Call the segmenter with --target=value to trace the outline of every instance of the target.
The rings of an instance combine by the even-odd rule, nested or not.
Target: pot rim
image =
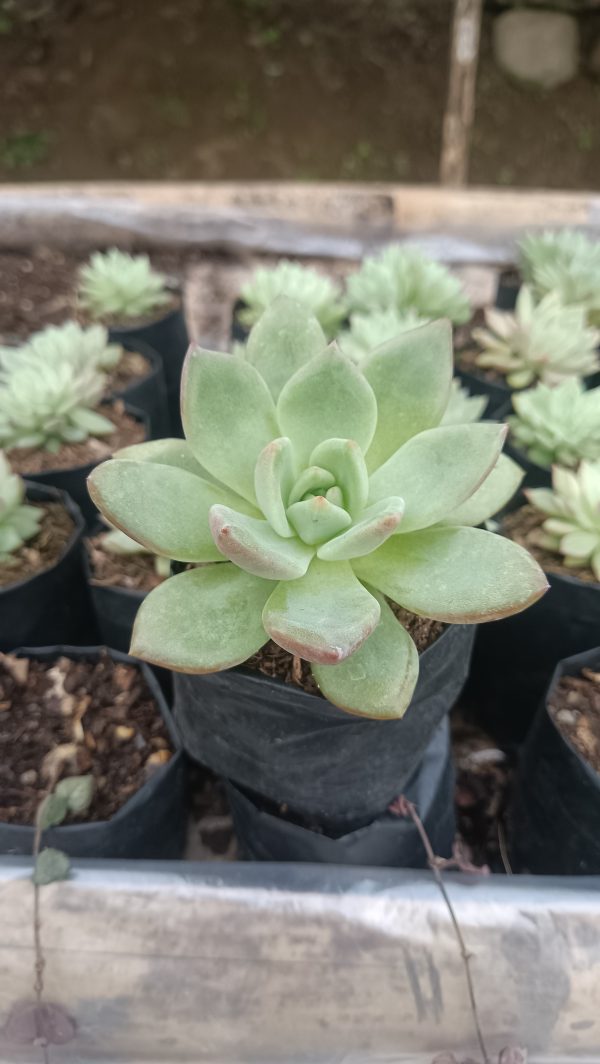
[[[41,577],[46,573],[52,572],[77,545],[81,541],[85,528],[85,523],[79,507],[67,492],[42,483],[23,477],[26,488],[26,498],[31,501],[44,501],[30,498],[30,491],[39,492],[50,496],[46,501],[59,501],[72,519],[74,524],[74,528],[61,552],[54,562],[35,573],[0,588],[0,602],[3,594],[17,590]]]

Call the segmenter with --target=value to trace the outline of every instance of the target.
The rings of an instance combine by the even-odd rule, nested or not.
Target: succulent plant
[[[493,308],[485,309],[486,328],[473,329],[473,337],[484,349],[476,358],[478,366],[492,368],[506,376],[507,384],[514,389],[527,387],[538,379],[549,385],[557,384],[564,379],[592,374],[600,368],[600,361],[597,350],[600,333],[586,326],[585,310],[576,306],[564,306],[555,292],[549,293],[536,305],[531,289],[524,285],[519,292],[514,314]]]
[[[543,534],[540,545],[560,555],[565,565],[576,568],[589,567],[600,582],[600,461],[582,461],[577,472],[554,466],[552,476],[553,489],[531,489],[525,493],[533,506],[547,516],[542,526]]]
[[[98,404],[105,390],[106,377],[90,366],[75,370],[73,366],[66,362],[51,366],[40,360],[27,360],[2,375],[0,382],[0,446],[5,448],[20,447],[34,447],[57,453],[63,443],[81,441],[92,435],[102,435],[114,431],[113,423],[93,409]]]
[[[48,366],[53,366],[64,361],[79,369],[90,366],[102,372],[111,370],[118,364],[123,354],[121,345],[109,342],[108,332],[101,324],[84,327],[75,322],[70,321],[60,326],[50,326],[31,336],[27,342],[19,347],[0,348],[0,372],[7,370],[26,360],[40,360]]]
[[[346,312],[338,290],[332,280],[309,267],[283,259],[274,267],[263,267],[256,270],[251,278],[242,288],[240,294],[246,306],[240,310],[238,316],[241,323],[246,326],[253,326],[278,296],[285,296],[300,303],[312,312],[317,319],[328,338],[334,337]]]
[[[520,243],[520,267],[525,280],[540,297],[551,291],[556,291],[563,303],[580,305],[585,309],[589,324],[600,327],[600,242],[591,240],[581,232],[567,229],[556,232],[529,233]]]
[[[571,378],[554,387],[538,384],[535,388],[513,395],[513,404],[516,414],[507,418],[515,446],[525,452],[530,460],[548,469],[554,464],[566,467],[576,467],[582,459],[595,460],[600,458],[600,387],[587,390],[579,379]]]
[[[171,572],[171,564],[168,558],[156,555],[139,543],[132,539],[119,529],[110,526],[108,531],[100,535],[102,549],[109,553],[125,556],[147,555],[153,557],[156,574],[162,578],[167,578]]]
[[[403,315],[394,309],[389,309],[360,314],[352,314],[350,318],[350,328],[339,335],[339,343],[344,353],[351,358],[358,364],[377,347],[404,332],[427,323],[427,319],[419,317],[415,312],[410,311]]]
[[[482,417],[488,402],[487,395],[471,395],[466,387],[461,385],[459,379],[452,378],[448,404],[441,421],[441,425],[465,424],[477,421]]]
[[[409,703],[418,675],[418,654],[410,637],[388,606],[386,596],[415,613],[442,621],[474,623],[516,613],[537,599],[547,587],[543,573],[527,552],[507,539],[475,527],[499,509],[516,488],[515,465],[500,455],[506,427],[492,423],[438,426],[447,406],[452,370],[451,331],[448,322],[436,322],[404,334],[376,350],[359,370],[334,344],[315,353],[319,324],[297,305],[292,329],[289,301],[281,301],[257,326],[260,342],[250,335],[253,361],[190,347],[182,381],[182,415],[186,439],[159,441],[127,448],[92,472],[89,493],[107,519],[155,553],[187,563],[205,563],[166,580],[145,599],[134,625],[132,653],[182,672],[207,673],[238,665],[272,639],[291,654],[306,658],[325,697],[352,713],[382,718],[402,716]],[[303,343],[294,342],[304,313]]]
[[[14,559],[14,553],[28,540],[37,534],[42,516],[42,510],[24,503],[26,490],[23,478],[12,472],[5,455],[0,450],[0,563],[9,565]]]
[[[359,271],[349,276],[347,283],[348,301],[352,311],[369,312],[392,309],[402,316],[410,312],[428,320],[446,317],[458,325],[469,320],[471,311],[468,299],[459,280],[443,265],[426,257],[417,248],[391,245],[378,255],[366,258]]]
[[[147,255],[132,255],[113,248],[105,253],[97,252],[93,253],[88,263],[81,268],[78,294],[80,305],[92,319],[101,321],[110,319],[125,320],[148,316],[164,307],[170,300],[164,275],[154,270]]]

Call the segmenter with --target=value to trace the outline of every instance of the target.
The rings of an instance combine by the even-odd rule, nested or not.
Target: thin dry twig
[[[431,845],[428,835],[414,804],[404,796],[400,796],[390,807],[390,811],[398,815],[411,818],[419,834],[426,853],[428,862],[448,910],[459,946],[464,965],[471,1010],[477,1037],[484,1063],[491,1064],[491,1060],[488,1053],[479,1018],[473,981],[470,964],[471,955],[467,949],[458,920],[445,886],[442,875],[442,867],[448,867],[448,861],[436,856]]]

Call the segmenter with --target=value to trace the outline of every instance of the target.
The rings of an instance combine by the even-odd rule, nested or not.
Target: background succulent
[[[580,305],[585,309],[589,324],[600,327],[600,242],[591,240],[581,232],[566,229],[556,232],[531,233],[520,242],[520,266],[523,277],[540,297],[551,291],[556,291],[563,303]]]
[[[4,454],[0,450],[0,563],[9,565],[16,551],[28,540],[38,533],[43,512],[38,508],[25,503],[25,485],[23,479],[12,471]]]
[[[526,387],[538,379],[548,384],[555,384],[569,377],[585,376],[596,372],[600,367],[597,349],[600,333],[586,326],[585,312],[580,306],[563,306],[557,293],[549,293],[536,305],[531,289],[524,285],[518,293],[515,314],[492,308],[485,309],[486,327],[473,329],[473,337],[483,348],[476,360],[479,366],[492,368],[506,376],[507,384],[516,389]]]
[[[39,359],[20,363],[0,380],[0,446],[5,448],[20,447],[43,448],[51,452],[57,452],[63,443],[81,441],[92,435],[108,434],[114,430],[113,423],[93,409],[99,402],[105,390],[106,377],[90,366],[76,370],[67,361],[51,367]]]
[[[101,324],[84,327],[75,322],[67,322],[59,326],[52,325],[32,335],[26,343],[18,347],[0,348],[0,372],[8,370],[26,360],[30,361],[39,359],[48,366],[56,365],[61,362],[67,362],[78,370],[90,366],[100,371],[110,371],[118,364],[123,354],[121,345],[109,342],[108,332]]]
[[[589,567],[600,582],[600,461],[591,462],[583,461],[577,472],[554,467],[552,477],[553,489],[530,489],[526,494],[531,504],[548,517],[542,525],[544,536],[540,545],[561,555],[565,565],[576,568]]]
[[[571,378],[554,387],[538,384],[535,388],[513,395],[515,414],[507,419],[515,446],[523,450],[532,461],[548,469],[554,464],[569,467],[576,467],[581,459],[600,460],[600,387],[587,390],[579,379]]]
[[[348,302],[352,311],[367,312],[392,309],[401,315],[411,313],[428,320],[446,317],[457,324],[466,322],[470,318],[471,308],[460,281],[443,265],[428,258],[415,248],[391,245],[378,255],[366,258],[359,271],[349,276],[347,283]]]
[[[241,297],[247,305],[239,311],[239,320],[246,326],[253,326],[265,310],[278,296],[285,296],[302,304],[316,317],[328,339],[335,336],[346,312],[338,290],[334,282],[312,268],[283,259],[275,267],[264,267],[256,269],[251,278],[241,289]]]
[[[440,423],[444,425],[473,423],[482,417],[488,402],[487,395],[471,395],[467,389],[463,387],[457,378],[452,378],[448,404]]]
[[[501,507],[515,489],[515,466],[500,455],[505,427],[492,423],[438,426],[447,406],[452,370],[451,332],[447,322],[434,323],[401,336],[371,354],[362,372],[334,345],[314,352],[319,324],[298,305],[292,329],[288,300],[272,307],[266,329],[264,317],[257,327],[260,343],[250,336],[253,361],[191,347],[181,388],[185,440],[168,440],[130,447],[96,469],[89,479],[90,493],[105,517],[154,553],[188,563],[206,563],[170,578],[149,594],[137,615],[131,651],[139,657],[185,672],[213,672],[244,662],[271,638],[290,653],[306,658],[325,697],[351,712],[380,718],[401,716],[409,703],[418,673],[418,656],[413,642],[388,605],[385,596],[420,615],[449,622],[489,620],[522,610],[545,591],[545,576],[527,552],[510,541],[476,527]],[[304,344],[294,343],[301,315],[305,315]]]
[[[80,305],[91,318],[99,321],[111,319],[124,320],[149,316],[169,303],[170,295],[166,288],[166,279],[164,275],[154,270],[147,255],[132,255],[113,248],[105,253],[93,252],[89,262],[80,269],[78,298]]]
[[[356,313],[351,315],[349,329],[342,332],[339,337],[339,344],[345,354],[360,364],[367,355],[377,347],[399,335],[403,332],[427,323],[427,319],[418,316],[414,311],[410,311],[403,315],[393,308],[367,313]]]

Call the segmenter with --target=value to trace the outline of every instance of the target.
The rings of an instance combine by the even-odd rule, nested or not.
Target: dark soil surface
[[[244,663],[245,667],[273,678],[278,678],[287,683],[295,684],[307,692],[321,697],[321,693],[314,679],[308,662],[287,652],[271,640],[263,648]],[[390,602],[390,607],[412,637],[420,654],[437,639],[445,627],[441,622],[419,617]]]
[[[93,583],[100,586],[116,587],[148,592],[162,582],[163,578],[156,573],[154,558],[146,554],[127,555],[112,553],[102,548],[103,534],[87,539],[86,545],[92,576]]]
[[[118,449],[142,441],[145,435],[144,426],[125,412],[122,403],[117,402],[106,406],[102,406],[99,411],[115,424],[115,431],[103,437],[91,437],[82,442],[64,444],[57,453],[31,448],[14,448],[7,451],[7,457],[14,472],[31,476],[41,472],[57,469],[75,469],[107,458]]]
[[[554,722],[563,735],[576,749],[594,771],[600,774],[600,673],[584,668],[579,676],[562,676],[549,702],[549,711]]]
[[[458,833],[470,861],[477,866],[486,865],[494,871],[510,871],[508,860],[504,822],[515,765],[514,751],[510,754],[499,746],[492,737],[485,732],[459,706],[451,717],[453,752],[456,772],[455,801]]]
[[[52,781],[66,776],[91,773],[94,778],[94,795],[90,808],[80,820],[92,821],[108,819],[136,792],[156,769],[170,759],[172,750],[164,723],[138,669],[134,666],[114,663],[106,656],[93,664],[61,657],[54,663],[18,659],[11,655],[0,655],[0,821],[32,825],[39,804]]]
[[[24,580],[54,565],[63,554],[74,531],[73,519],[59,502],[33,503],[27,504],[34,506],[44,514],[37,535],[22,545],[12,556],[9,564],[0,562],[0,587],[5,587]]]
[[[0,179],[11,180],[150,178],[185,179],[346,179],[430,182],[437,180],[442,119],[447,90],[451,0],[425,3],[420,0],[235,0],[128,0],[127,4],[112,0],[47,0],[43,3],[18,1],[4,17],[0,56],[4,87],[0,107]],[[600,86],[584,72],[557,91],[532,91],[513,84],[494,66],[490,45],[493,8],[490,3],[484,17],[470,176],[473,183],[555,188],[595,188],[600,167],[600,134],[597,121]],[[598,21],[593,13],[579,20],[584,52],[592,48]]]
[[[501,529],[504,534],[530,551],[541,567],[547,572],[551,572],[576,578],[586,582],[597,583],[597,578],[591,569],[587,567],[570,567],[563,564],[560,556],[539,545],[539,541],[541,533],[541,526],[547,517],[532,506],[527,504],[505,516],[503,520]]]
[[[112,395],[120,393],[133,384],[137,383],[150,374],[152,368],[148,360],[138,352],[123,350],[122,356],[118,363],[108,375],[107,388],[107,395]]]

